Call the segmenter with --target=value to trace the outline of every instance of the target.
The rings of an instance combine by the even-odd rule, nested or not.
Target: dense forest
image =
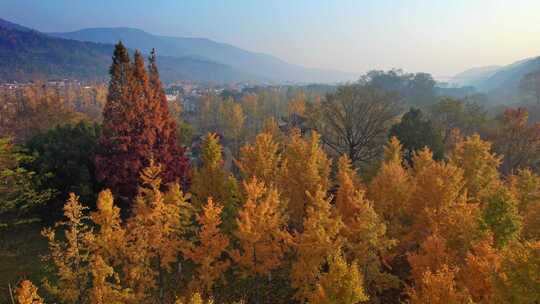
[[[521,82],[523,102],[516,107],[490,107],[487,95],[442,94],[429,74],[411,74],[398,70],[369,72],[355,82],[336,86],[259,87],[237,94],[226,91],[201,96],[194,110],[185,111],[180,100],[167,100],[153,50],[147,58],[136,50],[132,57],[121,42],[115,46],[108,85],[52,87],[42,83],[0,91],[0,293],[0,301],[7,303],[314,303],[540,303],[540,130],[538,98],[540,71],[528,74]]]

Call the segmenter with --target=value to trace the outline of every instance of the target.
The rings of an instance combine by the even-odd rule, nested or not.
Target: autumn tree
[[[413,180],[415,187],[411,197],[407,212],[412,221],[412,226],[408,236],[402,238],[405,243],[413,242],[409,244],[421,243],[429,234],[438,233],[447,240],[449,247],[455,250],[459,249],[464,255],[471,243],[479,234],[479,208],[477,204],[468,203],[466,194],[464,190],[465,182],[462,170],[454,165],[433,160],[431,152],[426,149],[417,153],[413,158]]]
[[[243,112],[242,106],[238,103],[231,99],[227,99],[220,104],[219,110],[222,123],[222,129],[224,133],[225,138],[231,141],[234,155],[236,156],[238,152],[239,146],[240,141],[243,133],[243,127],[245,120],[245,116]]]
[[[407,254],[407,259],[411,267],[411,279],[418,285],[422,284],[422,280],[424,279],[424,274],[429,271],[429,272],[433,273],[444,267],[442,266],[453,266],[456,262],[456,256],[449,249],[446,244],[447,240],[436,234],[428,236],[420,246],[418,252],[411,252]]]
[[[338,187],[335,200],[336,212],[344,224],[341,231],[341,235],[346,239],[344,246],[344,255],[348,261],[354,261],[361,268],[365,282],[366,288],[370,295],[385,288],[394,285],[395,279],[383,272],[382,267],[381,256],[386,255],[389,249],[394,245],[394,241],[386,238],[386,226],[379,217],[372,207],[372,202],[368,201],[365,195],[365,191],[360,184],[357,176],[348,157],[344,155],[339,159],[338,166],[337,179]]]
[[[224,254],[229,244],[229,238],[220,231],[222,207],[218,204],[213,202],[212,198],[208,198],[207,205],[203,206],[202,213],[198,215],[197,220],[201,227],[196,236],[197,242],[189,246],[184,252],[185,257],[193,261],[197,266],[195,279],[192,283],[191,289],[198,290],[205,295],[211,294],[212,289],[215,283],[219,280],[230,265],[228,260],[223,259]]]
[[[15,143],[22,144],[37,134],[42,133],[59,125],[68,124],[75,124],[83,120],[89,119],[89,117],[80,111],[84,109],[76,99],[81,94],[76,94],[75,98],[69,97],[69,88],[59,88],[38,82],[34,84],[20,87],[13,90],[9,89],[0,89],[0,107],[2,111],[0,118],[0,137],[11,137]]]
[[[232,250],[232,257],[235,263],[240,268],[239,272],[241,277],[246,278],[250,277],[254,279],[254,289],[258,297],[257,290],[261,288],[260,283],[262,278],[269,275],[273,271],[284,263],[284,258],[290,246],[292,239],[286,227],[286,219],[284,215],[284,205],[280,202],[278,192],[273,188],[267,188],[263,182],[259,182],[254,178],[244,182],[244,188],[246,200],[242,208],[238,213],[237,224],[237,228],[234,234],[238,241],[238,249]]]
[[[125,253],[124,252],[126,244],[126,232],[122,224],[120,216],[120,208],[114,205],[113,196],[111,190],[105,190],[99,193],[96,205],[97,207],[97,211],[91,212],[90,217],[93,223],[97,226],[94,231],[91,244],[91,249],[95,254],[99,254],[104,263],[108,263],[114,266],[118,266]]]
[[[178,144],[179,130],[176,121],[170,112],[168,103],[163,86],[160,79],[157,63],[156,50],[152,49],[151,53],[148,59],[149,62],[148,67],[149,97],[152,101],[148,103],[149,109],[155,108],[153,112],[144,114],[155,114],[154,119],[148,119],[146,125],[151,131],[155,133],[156,141],[154,144],[152,156],[155,160],[163,166],[162,176],[164,183],[177,182],[184,186],[188,183],[187,172],[189,169],[189,161],[184,154],[184,149]]]
[[[89,264],[89,269],[92,277],[91,284],[91,288],[89,292],[89,303],[94,304],[125,303],[136,303],[133,292],[129,289],[122,288],[118,275],[111,266],[107,264],[99,254],[97,255],[93,255]]]
[[[335,254],[328,257],[328,272],[322,274],[317,284],[316,290],[309,298],[309,303],[316,304],[350,304],[364,302],[369,299],[364,290],[362,276],[355,262],[349,265],[339,251]]]
[[[224,228],[230,232],[234,223],[238,202],[238,188],[237,183],[233,176],[225,170],[223,162],[222,151],[222,147],[216,134],[208,133],[203,140],[201,148],[201,156],[202,166],[193,170],[192,182],[190,190],[193,195],[193,201],[195,208],[202,209],[202,206],[209,197],[223,205],[223,210]]]
[[[443,265],[438,271],[427,271],[423,274],[422,279],[414,288],[410,288],[406,291],[410,298],[409,303],[414,304],[423,304],[427,303],[438,304],[458,304],[471,303],[470,297],[466,291],[459,289],[456,285],[455,276],[456,278],[456,270],[445,265]]]
[[[156,301],[163,303],[166,296],[167,274],[171,273],[175,268],[179,253],[186,245],[184,235],[188,232],[192,212],[186,197],[177,184],[170,184],[165,194],[160,190],[162,185],[161,174],[161,166],[155,164],[151,161],[150,166],[144,169],[140,176],[142,185],[133,205],[133,213],[126,223],[127,261],[123,268],[128,286],[134,290],[136,298],[140,301]]]
[[[355,165],[372,160],[380,154],[382,145],[386,138],[387,132],[399,111],[395,96],[372,86],[359,84],[340,86],[336,93],[328,94],[317,111],[316,119],[312,119],[312,123],[317,131],[322,135],[322,141],[337,155],[346,154]]]
[[[501,165],[501,171],[504,173],[510,173],[520,168],[533,167],[537,166],[540,159],[539,151],[540,151],[540,123],[532,124],[528,124],[528,111],[524,108],[516,108],[518,109],[507,108],[502,115],[498,116],[496,120],[497,123],[495,131],[489,136],[493,143],[493,148],[496,153],[503,156],[503,161]]]
[[[522,220],[517,210],[517,202],[511,191],[505,186],[499,186],[493,193],[487,197],[483,211],[483,225],[493,233],[495,244],[498,247],[504,247],[510,240],[517,238],[520,232]]]
[[[501,254],[493,246],[493,237],[487,237],[475,243],[468,254],[467,254],[464,265],[462,266],[458,275],[458,280],[460,284],[467,289],[474,303],[493,303],[494,299],[495,289],[493,277],[499,272],[501,261]]]
[[[303,232],[295,234],[295,245],[296,257],[292,264],[291,275],[291,284],[295,291],[294,298],[300,302],[304,302],[311,297],[316,290],[318,282],[322,274],[322,268],[328,257],[339,251],[342,245],[343,241],[339,234],[343,226],[342,221],[332,216],[333,211],[330,202],[330,198],[326,197],[326,192],[320,188],[313,194],[308,193],[308,197],[311,201],[307,208],[306,215],[303,225]]]
[[[369,185],[367,194],[369,199],[373,201],[373,207],[376,212],[386,224],[389,237],[397,240],[401,239],[405,232],[409,222],[407,213],[409,200],[411,195],[414,191],[414,187],[409,172],[403,167],[402,151],[402,147],[399,141],[396,137],[392,137],[384,148],[384,159],[378,172]]]
[[[55,230],[47,228],[42,231],[43,236],[47,238],[49,245],[49,252],[45,259],[51,262],[56,270],[55,279],[51,281],[45,279],[44,284],[45,288],[49,293],[62,302],[67,303],[86,303],[89,291],[89,283],[91,279],[91,274],[89,273],[90,253],[89,239],[92,235],[88,223],[88,216],[84,214],[87,208],[82,206],[79,202],[77,196],[71,193],[69,199],[64,207],[65,222],[60,222],[65,228],[65,235],[63,239],[57,239]]]
[[[325,192],[329,187],[330,161],[322,149],[319,143],[319,135],[314,132],[309,139],[303,139],[298,130],[294,130],[285,143],[282,159],[282,165],[279,180],[279,188],[281,192],[281,196],[287,201],[289,220],[291,227],[295,229],[301,229],[304,216],[307,208],[311,201],[307,194],[308,192],[313,194],[320,190]]]
[[[450,159],[449,163],[462,169],[468,196],[474,201],[481,202],[486,196],[494,191],[500,183],[499,178],[499,174],[498,167],[502,159],[491,152],[491,144],[481,139],[479,135],[476,134],[459,141],[450,155]]]
[[[272,134],[264,132],[257,135],[254,142],[251,144],[247,144],[240,149],[240,156],[236,163],[243,178],[248,180],[255,176],[260,181],[265,183],[266,186],[277,185],[281,161],[280,146],[275,140]]]
[[[154,55],[150,61],[150,77],[147,73],[142,55],[137,51],[132,65],[127,49],[119,42],[115,48],[110,74],[109,91],[103,113],[103,130],[99,141],[100,147],[96,157],[97,177],[115,192],[128,197],[133,197],[136,193],[139,171],[148,165],[151,158],[163,164],[164,168],[162,173],[165,183],[177,180],[184,181],[187,168],[187,162],[182,150],[176,144],[176,128],[167,108],[165,96],[159,80]]]
[[[522,236],[529,240],[540,240],[540,177],[529,169],[522,169],[510,177],[510,189],[517,200],[518,204],[517,208],[523,219],[522,232]]]
[[[253,135],[260,131],[262,127],[261,111],[259,102],[257,94],[247,94],[242,97],[241,102],[240,100],[246,118],[245,121],[245,125],[247,129]]]

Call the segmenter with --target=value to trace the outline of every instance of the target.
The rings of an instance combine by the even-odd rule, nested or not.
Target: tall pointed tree
[[[343,226],[341,220],[332,216],[332,207],[330,203],[331,199],[326,197],[326,192],[319,188],[313,195],[308,193],[308,197],[311,201],[310,205],[307,207],[306,218],[303,223],[303,232],[295,235],[296,258],[292,265],[291,274],[291,285],[296,290],[294,298],[303,303],[310,298],[317,288],[317,284],[322,275],[323,266],[329,257],[339,251],[343,242],[339,234]]]
[[[230,264],[229,260],[225,260],[223,256],[229,244],[229,238],[220,231],[221,217],[222,207],[209,198],[197,220],[201,226],[196,235],[198,242],[190,245],[188,249],[183,251],[185,256],[197,264],[196,277],[191,284],[191,289],[196,290],[206,296],[210,295],[214,285],[226,271]]]
[[[500,182],[498,169],[501,158],[491,152],[491,143],[482,140],[479,135],[475,134],[457,142],[455,147],[450,156],[450,163],[462,169],[469,199],[475,202],[480,202],[488,195],[495,190]]]
[[[223,205],[223,224],[226,231],[230,232],[236,215],[237,203],[237,183],[233,176],[225,170],[222,154],[222,147],[216,134],[209,132],[203,140],[201,148],[201,154],[202,166],[194,170],[190,191],[193,195],[193,201],[195,208],[202,211],[202,207],[207,201],[209,197]]]
[[[407,214],[406,211],[414,186],[409,173],[402,164],[402,148],[400,142],[396,137],[392,137],[384,149],[384,160],[377,174],[369,185],[367,194],[369,199],[373,201],[373,207],[377,213],[385,222],[388,229],[388,234],[390,238],[399,239],[406,233],[408,224]]]
[[[346,240],[343,251],[347,262],[356,261],[356,263],[363,271],[367,291],[372,296],[376,290],[379,291],[392,286],[397,286],[397,281],[389,275],[383,273],[381,257],[387,254],[389,249],[396,243],[386,237],[386,226],[379,217],[373,208],[372,203],[365,198],[365,193],[360,184],[357,176],[348,157],[344,155],[339,158],[337,175],[338,187],[335,202],[337,214],[342,220],[344,225],[340,233]]]
[[[147,300],[162,303],[166,296],[167,275],[175,269],[179,253],[186,248],[186,241],[184,237],[190,227],[186,226],[191,215],[191,209],[186,197],[179,189],[178,184],[171,184],[166,193],[162,193],[161,170],[161,166],[155,164],[151,161],[150,166],[141,171],[141,187],[134,203],[133,214],[126,223],[127,261],[124,265],[123,271],[125,275],[128,286],[134,290],[136,298],[140,301]]]
[[[306,139],[302,137],[298,129],[294,129],[288,139],[285,145],[283,155],[283,162],[281,168],[279,187],[281,191],[282,198],[288,201],[289,223],[292,228],[301,230],[304,216],[311,201],[308,196],[307,192],[314,194],[320,190],[324,192],[328,190],[329,186],[330,161],[320,145],[320,137],[315,131],[310,138]]]
[[[138,52],[135,53],[134,63],[132,65],[127,49],[119,42],[116,46],[110,71],[109,92],[103,114],[103,132],[99,141],[100,147],[95,160],[96,164],[97,177],[116,193],[126,197],[132,197],[136,194],[139,172],[148,165],[151,158],[164,165],[162,176],[164,183],[179,180],[184,183],[188,163],[183,154],[183,150],[176,145],[176,132],[174,123],[166,106],[166,101],[155,62],[155,55],[151,57],[150,75],[147,73],[142,55]]]
[[[349,264],[339,251],[327,258],[328,266],[328,272],[323,274],[320,278],[315,292],[309,298],[309,303],[314,304],[348,304],[364,302],[369,299],[364,290],[362,276],[355,262]]]
[[[275,140],[274,136],[271,133],[265,132],[257,135],[254,142],[251,144],[247,144],[240,149],[240,156],[236,163],[243,178],[248,179],[255,177],[260,181],[264,182],[266,186],[276,185],[281,161],[281,155],[279,154],[280,146]]]
[[[155,160],[164,166],[164,170],[162,173],[162,177],[165,182],[177,180],[180,184],[184,185],[189,182],[186,175],[189,168],[189,163],[187,158],[184,154],[184,150],[176,140],[179,138],[177,134],[178,130],[176,122],[170,113],[166,96],[160,78],[157,63],[156,51],[153,48],[149,60],[148,70],[149,78],[150,96],[153,100],[152,104],[157,108],[156,115],[156,120],[152,121],[150,125],[156,126],[156,130],[157,136],[155,149],[159,152],[154,156]]]
[[[267,188],[264,183],[258,181],[254,178],[247,182],[243,182],[246,194],[246,201],[243,207],[239,212],[237,220],[237,229],[235,232],[239,245],[239,249],[232,251],[233,260],[240,266],[241,270],[242,276],[257,278],[268,274],[283,263],[284,256],[292,240],[290,235],[286,230],[286,220],[283,214],[283,208],[280,204],[278,193],[275,189]]]

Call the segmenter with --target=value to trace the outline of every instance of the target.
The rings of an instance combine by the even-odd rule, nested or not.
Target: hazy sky
[[[422,71],[429,72],[441,79],[471,67],[498,64],[506,64],[528,57],[540,55],[540,0],[412,0],[408,1],[390,0],[352,0],[348,1],[290,0],[246,1],[234,0],[144,0],[0,0],[0,17],[42,31],[70,31],[88,27],[110,27],[123,26],[139,28],[155,34],[178,36],[204,37],[232,44],[248,50],[273,54],[289,62],[312,67],[331,68],[358,73],[373,69],[386,69],[397,67],[413,72]]]

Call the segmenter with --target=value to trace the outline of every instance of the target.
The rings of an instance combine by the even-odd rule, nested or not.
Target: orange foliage
[[[414,304],[461,304],[472,303],[468,294],[464,291],[458,289],[455,282],[456,270],[448,267],[447,265],[443,265],[437,272],[427,271],[423,274],[420,282],[413,288],[410,288],[406,291],[410,298],[409,303]]]
[[[493,303],[494,290],[493,281],[493,277],[499,270],[501,263],[501,257],[500,255],[493,246],[493,239],[488,237],[475,244],[466,257],[465,264],[462,268],[458,276],[460,282],[469,292],[475,303]]]

